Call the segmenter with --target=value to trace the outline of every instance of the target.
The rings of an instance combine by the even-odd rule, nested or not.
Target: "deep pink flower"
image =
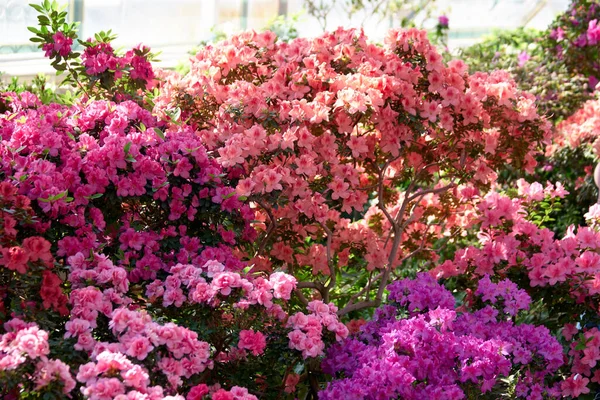
[[[241,330],[239,336],[239,340],[238,347],[241,349],[251,350],[252,354],[256,356],[262,354],[266,346],[266,340],[264,336],[261,332],[255,332],[251,330]]]

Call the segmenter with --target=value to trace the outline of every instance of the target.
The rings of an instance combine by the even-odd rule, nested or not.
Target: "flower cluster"
[[[52,60],[52,66],[60,72],[67,72],[66,82],[74,85],[81,94],[88,98],[102,98],[117,101],[129,100],[133,99],[141,104],[145,103],[143,92],[155,86],[155,74],[151,62],[155,57],[147,47],[140,45],[122,54],[117,53],[110,44],[116,38],[110,31],[96,33],[93,37],[83,41],[78,39],[76,22],[68,22],[66,13],[55,0],[47,1],[40,5],[30,5],[39,13],[38,20],[41,28],[32,27],[28,29],[36,35],[30,40],[35,43],[45,52],[45,56]],[[83,49],[83,53],[74,52],[72,47],[75,40]]]
[[[319,394],[322,399],[349,398],[353,399],[432,398],[444,398],[461,399],[473,394],[473,387],[480,394],[493,391],[501,378],[522,371],[515,385],[516,397],[532,399],[558,398],[560,392],[557,387],[547,384],[546,380],[562,365],[562,347],[546,328],[525,324],[517,325],[500,317],[497,309],[490,306],[477,310],[463,309],[462,313],[455,309],[452,294],[422,273],[416,281],[402,280],[390,286],[392,294],[402,287],[401,296],[405,299],[413,299],[395,307],[386,306],[375,320],[361,327],[361,332],[342,343],[330,347],[322,368],[328,373],[338,377]],[[487,279],[479,282],[485,299],[493,285]],[[398,311],[412,309],[411,317],[402,319],[397,318]],[[495,291],[504,286],[512,288],[515,284],[507,280],[494,287]],[[439,295],[426,296],[429,290]],[[426,289],[420,287],[419,282],[425,283]],[[523,297],[528,297],[523,292],[516,292]]]
[[[75,381],[72,377],[68,366],[63,361],[48,358],[50,351],[47,332],[41,329],[34,323],[26,323],[19,319],[15,318],[3,324],[7,333],[0,335],[0,377],[0,383],[5,387],[1,390],[18,390],[19,383],[26,382],[23,378],[24,373],[29,381],[28,389],[42,392],[56,385],[62,394],[66,394],[72,391],[75,386]],[[34,366],[34,372],[30,376],[28,372],[28,365]]]
[[[52,35],[52,42],[46,43],[42,46],[42,50],[45,51],[45,56],[51,58],[58,55],[62,57],[67,57],[71,52],[71,47],[73,43],[73,39],[69,37],[65,36],[63,32],[59,31]]]
[[[27,276],[27,289],[18,284],[18,295],[23,296],[29,288],[38,293],[42,300],[42,309],[37,311],[52,309],[63,315],[67,314],[67,299],[62,290],[62,281],[53,270],[54,266],[54,258],[51,252],[51,242],[37,235],[24,237],[23,232],[33,221],[33,212],[30,199],[25,196],[18,194],[18,189],[13,182],[0,182],[0,275],[1,279],[0,292],[2,292],[12,285],[15,281],[20,280]],[[0,296],[0,311],[5,309],[4,301]]]
[[[478,212],[472,216],[479,225],[479,245],[458,250],[452,260],[447,260],[436,267],[432,272],[439,277],[483,277],[475,291],[467,285],[467,303],[475,303],[474,295],[481,295],[482,304],[492,304],[511,317],[529,306],[529,296],[543,307],[545,313],[553,316],[553,321],[545,322],[552,330],[564,327],[563,336],[571,375],[561,384],[562,395],[576,397],[591,390],[592,385],[597,384],[596,354],[598,350],[596,341],[598,318],[600,262],[600,235],[598,231],[599,205],[593,206],[586,215],[589,226],[570,227],[562,238],[558,238],[549,230],[531,221],[532,205],[541,201],[547,201],[557,189],[549,186],[531,185],[520,182],[518,197],[513,198],[491,193],[482,198],[478,206]],[[520,290],[514,283],[498,278],[512,276],[524,286]],[[546,301],[549,295],[554,297],[552,302]]]
[[[81,57],[81,61],[87,75],[99,80],[108,78],[117,80],[122,78],[125,74],[135,82],[139,82],[142,88],[151,88],[155,77],[152,65],[149,60],[150,49],[146,47],[140,46],[128,51],[122,57],[116,54],[107,37],[107,41],[97,41],[89,39],[84,43],[85,49]]]
[[[397,303],[400,306],[405,308],[412,313],[420,313],[440,307],[449,309],[453,309],[455,304],[455,300],[451,293],[437,283],[433,277],[427,273],[419,273],[415,280],[399,280],[388,285],[389,294],[388,301]]]
[[[594,0],[573,0],[567,11],[559,16],[550,27],[551,31],[548,40],[553,47],[553,53],[574,72],[582,74],[589,78],[590,87],[593,91],[600,78],[598,74],[598,57],[599,53],[597,45],[600,39],[600,27],[598,23],[600,19],[600,6]]]
[[[326,304],[316,299],[308,304],[309,315],[300,312],[293,315],[288,319],[288,325],[293,329],[288,335],[290,340],[289,347],[301,351],[304,358],[322,356],[325,345],[322,339],[322,331],[324,327],[329,331],[334,333],[338,341],[348,336],[348,329],[343,323],[339,322],[336,313],[338,309],[333,303]]]
[[[488,301],[492,304],[500,302],[504,305],[503,312],[514,317],[519,311],[528,309],[531,299],[525,290],[521,289],[513,282],[507,279],[502,280],[496,284],[491,281],[489,276],[487,275],[480,279],[475,294],[481,296],[481,300],[485,302]]]
[[[598,139],[600,136],[600,100],[591,100],[587,102],[571,116],[557,125],[555,136],[552,147],[546,152],[551,153],[562,147],[568,146],[574,148],[585,145],[591,145],[596,155],[600,154],[600,142]]]

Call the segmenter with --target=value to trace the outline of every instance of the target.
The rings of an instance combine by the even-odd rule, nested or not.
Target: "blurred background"
[[[284,35],[289,34],[309,37],[337,27],[363,27],[371,39],[381,40],[389,28],[403,26],[436,27],[440,16],[448,16],[449,25],[447,45],[451,50],[470,45],[498,29],[513,29],[519,27],[545,28],[557,14],[567,9],[569,0],[61,0],[67,6],[71,20],[80,22],[79,35],[83,40],[99,31],[110,29],[119,36],[117,44],[127,48],[142,42],[160,53],[161,66],[172,67],[187,57],[191,49],[203,43],[246,29],[273,29]],[[6,76],[33,76],[38,73],[53,72],[48,62],[44,60],[40,51],[29,42],[30,33],[26,27],[36,25],[36,13],[28,4],[33,0],[0,0],[0,70]]]

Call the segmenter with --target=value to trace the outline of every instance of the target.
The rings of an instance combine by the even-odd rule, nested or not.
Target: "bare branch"
[[[369,279],[367,284],[363,289],[352,296],[349,301],[346,305],[342,310],[338,311],[338,315],[343,315],[347,312],[343,312],[349,307],[352,306],[357,299],[362,295],[366,293],[366,300],[369,300],[369,293],[371,289],[371,286],[373,282],[379,280],[382,276],[383,272],[379,273],[373,280],[372,273],[372,271],[369,276]]]
[[[453,182],[449,184],[439,188],[436,188],[421,190],[416,193],[408,198],[408,201],[411,201],[419,197],[423,197],[426,195],[431,193],[436,194],[444,192],[453,187],[457,185]]]
[[[394,233],[394,238],[387,265],[385,269],[381,274],[381,281],[375,299],[347,305],[342,309],[338,311],[338,315],[344,315],[352,311],[362,309],[368,307],[375,307],[380,306],[383,294],[393,268],[402,237],[402,230],[400,226],[408,205],[410,194],[414,187],[414,181],[410,183],[405,193],[405,197],[396,218],[392,217],[386,208],[383,199],[383,178],[385,171],[389,165],[389,160],[379,172],[379,203],[378,205],[392,226]]]
[[[304,282],[300,282],[295,286],[299,289],[307,288],[314,289],[318,290],[321,294],[325,291],[325,287],[322,283],[318,282],[310,282],[302,281]]]
[[[353,311],[371,307],[377,307],[381,304],[381,300],[376,298],[377,299],[373,300],[364,301],[349,305],[346,306],[342,309],[337,312],[338,316],[342,316],[347,314]]]
[[[397,224],[386,208],[384,199],[383,194],[384,187],[383,185],[385,172],[390,164],[390,160],[384,164],[384,165],[379,171],[378,194],[378,207],[384,214],[392,226],[395,233],[397,233],[397,228],[398,228]]]
[[[324,301],[327,302],[329,301],[329,290],[335,285],[336,281],[336,275],[335,266],[333,265],[332,254],[332,245],[333,233],[325,224],[319,223],[327,235],[326,254],[327,252],[327,261],[330,274],[329,278],[330,278],[329,282],[326,287],[326,293],[323,293]]]
[[[263,252],[266,245],[271,236],[274,232],[277,224],[271,210],[267,207],[259,200],[254,200],[267,214],[269,218],[270,222],[267,228],[266,233],[259,246],[254,256],[255,258]]]
[[[305,306],[307,306],[309,302],[308,301],[304,295],[299,289],[295,289],[294,292],[299,299],[301,303]]]

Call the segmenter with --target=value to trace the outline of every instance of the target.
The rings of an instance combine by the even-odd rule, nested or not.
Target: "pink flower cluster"
[[[77,380],[85,385],[81,389],[83,395],[92,400],[102,400],[117,399],[121,400],[143,398],[152,400],[164,399],[163,389],[159,386],[150,386],[150,380],[148,372],[142,366],[132,363],[124,354],[108,350],[104,350],[95,356],[95,361],[82,365],[77,374]],[[171,399],[183,400],[182,396],[175,396]]]
[[[42,46],[42,50],[45,51],[45,56],[48,57],[60,56],[64,58],[68,56],[71,52],[71,47],[73,43],[73,39],[71,37],[67,37],[64,33],[59,31],[52,35],[52,42],[46,43]]]
[[[585,216],[589,226],[570,227],[562,238],[557,238],[548,228],[541,228],[527,220],[527,210],[534,206],[535,202],[555,195],[563,196],[564,188],[549,186],[543,189],[541,185],[519,182],[519,197],[514,198],[492,193],[479,200],[477,213],[471,216],[479,225],[478,237],[481,245],[458,250],[452,260],[447,260],[431,272],[439,277],[466,276],[483,276],[476,293],[511,316],[528,307],[529,295],[512,283],[504,280],[492,281],[509,273],[516,274],[528,285],[527,292],[531,295],[539,296],[537,300],[546,298],[549,289],[557,296],[566,296],[554,301],[566,302],[574,310],[567,313],[568,323],[563,331],[566,342],[571,375],[560,384],[563,396],[577,397],[590,391],[589,385],[599,382],[600,373],[596,368],[600,355],[596,340],[598,333],[595,323],[575,329],[575,322],[587,320],[595,321],[600,299],[600,234],[598,230],[600,218],[600,206],[594,205]],[[467,296],[467,302],[474,302],[472,294]],[[579,336],[574,336],[581,329]]]
[[[451,293],[441,286],[438,283],[432,276],[426,273],[419,273],[414,280],[405,279],[396,281],[387,286],[389,292],[388,301],[397,303],[400,306],[405,307],[410,313],[420,313],[440,307],[449,309],[453,309],[455,304],[455,300]]]
[[[596,155],[600,154],[600,100],[589,100],[578,110],[572,115],[557,125],[556,131],[552,147],[547,148],[547,154],[551,154],[563,147],[567,147],[575,148],[584,145],[591,145]]]
[[[479,236],[481,247],[472,246],[458,250],[453,260],[448,260],[435,268],[433,273],[441,277],[453,276],[472,271],[478,275],[502,273],[510,268],[525,268],[531,287],[564,284],[568,284],[572,289],[572,296],[593,296],[600,293],[600,289],[595,281],[600,267],[600,258],[596,251],[600,245],[600,234],[588,227],[571,228],[561,240],[555,238],[553,233],[546,228],[541,228],[526,219],[525,205],[533,200],[526,195],[522,200],[518,198],[513,199],[491,192],[478,203],[478,220],[480,224]],[[547,186],[546,195],[557,192],[554,187]]]
[[[237,386],[233,386],[229,391],[221,388],[209,388],[206,384],[201,384],[194,387],[187,396],[185,400],[203,400],[205,395],[210,394],[210,400],[257,400],[256,396],[249,394],[247,389]]]
[[[514,317],[520,310],[528,310],[531,299],[525,290],[521,289],[513,282],[507,279],[502,280],[497,283],[493,283],[490,279],[489,275],[485,275],[481,280],[480,278],[475,294],[481,296],[482,301],[488,301],[492,304],[503,303],[503,312]]]
[[[20,369],[37,360],[34,376],[29,376],[35,383],[35,390],[39,391],[52,383],[60,383],[64,394],[71,392],[76,384],[67,365],[59,360],[48,359],[47,357],[50,352],[48,341],[48,333],[40,328],[34,323],[26,323],[19,319],[15,318],[3,324],[7,333],[0,335],[0,372],[4,378],[15,380],[24,379],[18,374],[25,373]]]
[[[66,306],[67,300],[61,288],[62,281],[52,270],[54,266],[54,258],[51,252],[51,242],[37,235],[26,237],[21,241],[17,240],[17,236],[32,220],[33,211],[30,206],[30,201],[27,197],[17,194],[18,190],[14,183],[8,182],[0,182],[0,232],[2,240],[0,240],[0,267],[4,267],[9,271],[14,271],[21,275],[26,275],[31,283],[39,285],[37,289],[42,300],[42,308],[47,309],[52,309],[64,315],[68,313]],[[0,288],[17,278],[10,274],[2,274],[4,279]]]
[[[241,330],[240,333],[240,339],[238,343],[238,348],[247,350],[251,351],[254,356],[260,355],[264,350],[266,346],[266,340],[264,336],[261,332],[255,332],[251,330]]]
[[[292,291],[296,288],[296,280],[293,276],[280,272],[273,273],[268,280],[260,277],[246,279],[236,272],[227,271],[225,266],[217,261],[213,260],[205,263],[202,267],[178,264],[172,267],[169,275],[165,281],[155,280],[147,286],[146,295],[154,301],[162,297],[162,303],[165,307],[173,305],[180,308],[185,302],[204,304],[217,308],[221,302],[230,298],[235,299],[234,307],[242,309],[257,305],[266,308],[269,314],[281,320],[285,318],[286,314],[279,304],[275,304],[274,300],[290,300]]]
[[[95,76],[109,72],[113,74],[116,79],[123,77],[123,72],[128,72],[128,75],[131,79],[143,82],[145,87],[150,87],[155,77],[152,66],[147,57],[149,49],[141,45],[127,52],[122,56],[117,55],[109,42],[95,42],[90,39],[86,43],[86,47],[82,55],[82,63],[85,68],[86,73],[91,76]]]
[[[299,312],[289,317],[287,325],[293,329],[288,335],[290,342],[289,344],[290,348],[301,351],[304,358],[315,357],[322,355],[325,345],[322,339],[323,333],[323,328],[334,333],[337,342],[347,337],[349,332],[346,326],[338,320],[336,313],[338,308],[332,303],[326,304],[319,300],[314,300],[309,303],[308,307],[309,315]]]
[[[114,353],[118,353],[143,362],[152,352],[154,361],[161,372],[166,375],[168,381],[174,389],[181,384],[181,377],[188,377],[203,372],[206,368],[211,366],[209,344],[198,340],[197,333],[171,323],[161,325],[153,321],[148,314],[123,308],[116,308],[110,315],[109,329],[118,341],[114,343],[107,343],[95,341],[91,336],[91,327],[95,325],[95,321],[90,322],[81,318],[73,319],[67,323],[65,337],[77,337],[79,346],[83,347],[82,340],[85,345],[84,349],[92,351],[92,354],[98,354],[106,349]]]
[[[33,323],[26,323],[18,319],[13,319],[5,324],[6,334],[2,335],[2,339],[0,342],[0,349],[2,357],[0,360],[0,370],[6,370],[15,369],[25,362],[27,358],[35,359],[49,355],[48,334]]]

